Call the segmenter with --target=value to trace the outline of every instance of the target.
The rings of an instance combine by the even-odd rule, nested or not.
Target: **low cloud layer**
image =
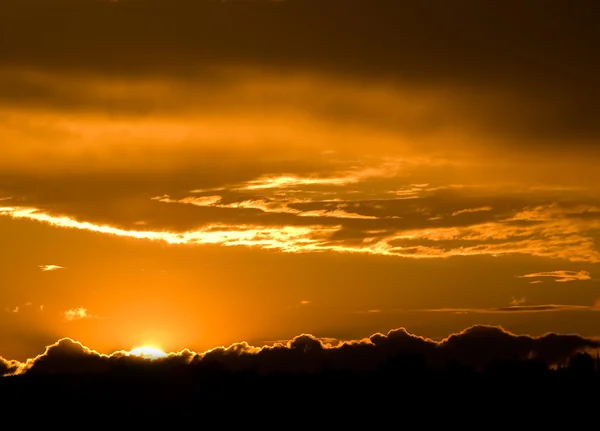
[[[589,351],[600,348],[600,341],[576,335],[547,334],[539,337],[513,334],[499,327],[483,326],[473,326],[439,341],[435,341],[412,334],[401,328],[382,334],[378,333],[362,340],[346,341],[324,340],[305,334],[298,336],[287,342],[260,347],[254,347],[245,342],[233,344],[228,347],[220,347],[201,353],[184,350],[161,357],[156,354],[152,360],[122,350],[108,355],[98,353],[71,339],[65,338],[47,347],[44,353],[23,363],[0,359],[0,374],[49,374],[98,373],[122,370],[149,369],[166,370],[182,366],[190,367],[217,364],[231,371],[254,370],[264,374],[277,371],[290,372],[315,372],[324,368],[352,371],[371,371],[398,355],[417,355],[423,358],[429,366],[443,366],[453,359],[467,366],[481,368],[504,359],[523,359],[537,358],[551,365],[563,364],[575,353]]]

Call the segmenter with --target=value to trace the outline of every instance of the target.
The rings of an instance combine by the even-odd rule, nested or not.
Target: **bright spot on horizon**
[[[129,353],[129,355],[137,356],[140,357],[153,360],[166,357],[168,356],[165,352],[158,348],[150,346],[143,346],[132,349]]]

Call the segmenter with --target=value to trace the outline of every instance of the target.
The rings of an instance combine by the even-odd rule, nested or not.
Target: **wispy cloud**
[[[204,207],[211,207],[229,209],[255,209],[267,213],[293,214],[298,216],[307,217],[349,218],[358,219],[378,219],[378,217],[365,215],[346,211],[342,209],[329,210],[323,209],[304,211],[290,206],[294,204],[313,203],[315,202],[308,199],[287,198],[283,199],[279,198],[261,199],[248,199],[240,201],[227,203],[222,203],[222,196],[186,197],[179,199],[174,199],[167,195],[151,198],[154,200],[165,203],[170,203],[189,204]],[[334,202],[329,199],[329,203]]]
[[[520,276],[518,278],[531,278],[548,277],[555,278],[556,283],[557,282],[582,281],[591,279],[589,271],[570,271],[558,270],[560,271],[543,272],[533,273]]]
[[[349,175],[342,177],[320,178],[306,178],[295,176],[265,176],[255,180],[252,180],[233,189],[235,190],[257,190],[294,187],[316,185],[343,186],[352,183],[357,183],[361,177]]]
[[[499,256],[519,254],[578,262],[600,262],[600,253],[593,238],[600,230],[600,218],[587,216],[580,212],[585,208],[566,207],[562,213],[554,205],[541,221],[526,223],[509,219],[488,221],[465,225],[431,227],[427,225],[408,228],[386,220],[394,217],[387,215],[377,218],[373,216],[341,212],[344,204],[336,203],[337,208],[317,213],[307,210],[293,215],[300,216],[307,211],[318,223],[308,225],[294,221],[295,217],[283,219],[262,218],[260,223],[214,223],[186,231],[159,229],[138,230],[77,220],[66,215],[58,216],[30,207],[0,207],[0,215],[36,221],[58,227],[83,230],[131,238],[161,241],[173,244],[219,244],[225,246],[245,246],[289,252],[304,252],[327,251],[349,253],[359,253],[419,259],[447,258],[461,256]],[[263,211],[284,212],[281,202],[275,203],[253,201],[247,206],[258,207]],[[346,224],[349,218],[356,218],[365,226],[353,237],[345,236]],[[588,280],[586,272],[572,273],[568,272],[547,273],[569,282],[572,278]],[[339,220],[336,224],[325,225],[325,216]],[[416,208],[420,218],[423,219],[423,208]],[[208,205],[214,198],[203,203]],[[211,205],[232,205],[219,203]],[[368,232],[382,232],[373,235]]]
[[[266,213],[279,213],[298,214],[302,212],[297,209],[289,207],[290,203],[296,203],[300,201],[296,200],[288,200],[287,202],[267,200],[265,199],[250,199],[243,201],[219,205],[221,208],[244,209],[256,209]]]
[[[150,199],[155,200],[160,202],[171,203],[178,203],[189,204],[202,207],[212,206],[221,201],[222,197],[220,196],[213,196],[191,197],[187,197],[180,199],[172,199],[169,195],[157,196]]]
[[[472,208],[459,210],[452,213],[452,216],[456,216],[461,214],[487,211],[491,211],[494,209],[490,206],[483,206],[485,207]]]
[[[526,302],[526,298],[522,297],[523,298],[517,298],[513,297],[510,303],[511,306],[518,306],[523,304]]]
[[[46,272],[49,271],[53,271],[61,269],[65,269],[65,267],[57,265],[40,265],[38,266],[42,271]]]
[[[87,309],[82,307],[78,307],[80,308],[76,308],[68,310],[63,313],[64,318],[69,321],[79,320],[88,318],[92,318],[96,316],[93,316],[89,315]]]
[[[555,202],[551,204],[539,205],[534,207],[526,208],[518,212],[513,216],[506,220],[509,221],[546,221],[571,215],[579,215],[589,213],[596,213],[600,212],[600,207],[594,205],[582,204],[569,207],[562,206]]]
[[[362,182],[373,179],[395,178],[408,166],[452,163],[448,160],[412,157],[413,158],[385,158],[372,165],[360,165],[343,170],[330,172],[327,176],[317,174],[305,176],[290,174],[264,175],[252,180],[233,186],[230,190],[243,191],[282,189],[316,186],[328,186],[339,187]],[[415,184],[410,187],[416,190],[424,188],[428,184]]]
[[[532,313],[549,312],[572,311],[596,311],[600,310],[596,306],[576,305],[550,304],[545,304],[541,305],[511,305],[506,307],[490,308],[444,308],[432,309],[414,310],[421,312],[447,313],[458,314],[491,314],[514,313]]]
[[[12,307],[7,306],[3,307],[5,312],[14,313],[27,312],[28,310],[32,310],[34,304],[31,302],[26,302],[23,306],[19,305],[11,306]],[[35,306],[39,311],[43,311],[44,307],[44,305],[40,305],[39,307]]]
[[[344,210],[340,209],[334,210],[317,210],[302,212],[297,215],[304,217],[323,217],[342,218],[346,218],[370,220],[378,219],[378,217],[372,216],[363,215],[356,213],[348,212]]]

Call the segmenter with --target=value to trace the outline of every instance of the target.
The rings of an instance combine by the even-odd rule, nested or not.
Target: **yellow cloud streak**
[[[44,213],[34,208],[12,207],[0,207],[0,214],[17,219],[27,219],[58,227],[85,230],[109,235],[166,242],[172,244],[217,244],[227,246],[250,246],[287,252],[331,251],[335,252],[358,253],[414,258],[445,258],[456,256],[526,254],[534,256],[585,262],[600,262],[600,254],[596,249],[593,240],[582,235],[587,230],[600,228],[600,221],[581,221],[577,223],[563,218],[533,226],[521,227],[503,223],[488,223],[463,227],[424,229],[397,232],[384,237],[366,236],[358,243],[332,239],[332,235],[341,230],[343,226],[270,226],[214,224],[197,230],[182,232],[128,230],[116,227],[79,221],[66,216],[55,216]],[[453,244],[426,246],[418,241],[452,242]]]
[[[211,244],[234,245],[255,245],[264,248],[273,248],[288,251],[294,251],[314,245],[339,229],[339,227],[325,227],[321,226],[299,227],[286,226],[280,227],[266,227],[239,225],[240,226],[211,225],[201,230],[182,232],[147,231],[130,230],[110,226],[78,221],[66,216],[55,216],[44,213],[34,208],[10,207],[0,207],[0,215],[6,215],[16,219],[26,219],[48,224],[52,226],[82,230],[117,236],[159,241],[163,241],[172,244]]]
[[[590,273],[587,271],[578,271],[580,272],[573,271],[557,270],[559,271],[542,272],[527,274],[518,277],[521,278],[528,278],[549,277],[556,278],[556,282],[580,281],[591,280]]]

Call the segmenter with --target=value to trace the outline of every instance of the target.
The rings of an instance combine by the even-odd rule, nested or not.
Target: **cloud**
[[[301,300],[299,304],[302,305],[307,305],[311,304],[311,301],[307,300]]]
[[[378,219],[378,217],[358,214],[357,213],[347,212],[341,209],[331,210],[332,211],[324,210],[318,210],[302,212],[297,215],[304,217],[322,217],[343,218],[360,219],[364,219],[368,220]]]
[[[7,50],[0,65],[54,72],[60,76],[77,73],[124,76],[134,80],[150,75],[190,80],[197,75],[214,85],[223,84],[213,70],[235,65],[283,71],[309,70],[316,74],[332,74],[337,80],[384,81],[390,85],[403,83],[410,88],[431,87],[443,95],[435,98],[445,100],[450,92],[485,93],[489,103],[478,103],[466,113],[477,119],[479,128],[526,137],[537,134],[547,137],[577,136],[591,148],[598,131],[592,93],[599,64],[588,54],[593,47],[593,24],[588,17],[595,6],[587,1],[577,3],[566,18],[562,2],[552,1],[542,9],[537,2],[524,4],[517,15],[508,4],[480,5],[470,1],[451,6],[445,1],[399,3],[394,0],[378,1],[378,14],[372,15],[372,5],[359,0],[332,0],[327,2],[293,1],[274,4],[267,2],[183,2],[157,7],[151,2],[131,2],[132,8],[106,9],[111,2],[92,2],[66,12],[51,5],[62,4],[66,0],[54,0],[37,6],[34,14],[23,2],[9,2],[6,13],[20,18],[3,24],[6,39],[16,41],[14,49]],[[39,84],[22,82],[3,92],[8,102],[32,102],[39,98],[54,103],[76,103],[78,91],[64,92],[60,86],[52,92],[42,92]],[[49,35],[43,42],[35,41],[31,35],[35,29]],[[559,47],[552,41],[557,31],[564,36]],[[103,97],[118,101],[119,91],[114,91]],[[311,28],[311,40],[307,40],[302,28]],[[141,38],[127,38],[133,29]],[[352,114],[335,108],[339,116]],[[67,84],[77,85],[78,80],[66,79]],[[97,87],[90,96],[103,95]],[[51,33],[56,24],[64,30]],[[336,103],[327,97],[325,105]],[[186,28],[185,37],[176,37]],[[95,50],[85,50],[93,42]],[[306,89],[298,85],[300,94]],[[422,109],[421,102],[414,111]]]
[[[81,307],[68,310],[63,313],[64,318],[69,321],[80,320],[82,319],[93,318],[94,316],[88,314],[88,312],[86,308]]]
[[[232,203],[212,203],[216,198],[205,200],[203,204],[189,215],[191,221],[217,206],[219,211],[233,211],[233,216],[221,213],[214,217],[229,222],[196,222],[197,227],[187,230],[177,230],[172,227],[153,228],[148,224],[146,230],[112,225],[79,220],[65,215],[55,215],[33,207],[0,207],[0,214],[17,219],[27,219],[63,228],[83,230],[143,240],[163,241],[172,244],[219,244],[225,246],[244,246],[298,253],[326,251],[390,256],[418,259],[434,259],[463,256],[500,256],[520,254],[579,262],[600,262],[600,253],[593,238],[600,230],[600,219],[588,211],[589,206],[567,204],[543,206],[543,218],[534,220],[515,220],[513,216],[500,220],[494,218],[469,224],[461,223],[447,224],[429,220],[430,209],[414,203],[406,204],[407,200],[321,201],[290,201],[299,212],[284,210],[292,205],[280,197],[275,200],[253,201],[245,206]],[[235,206],[253,207],[265,213],[265,218],[250,214]],[[301,219],[315,219],[315,223],[302,223]],[[357,208],[357,212],[348,212],[346,208]],[[426,205],[429,201],[423,198],[422,205]],[[297,217],[307,213],[312,217]],[[522,213],[521,208],[513,212]],[[245,220],[249,223],[238,223]]]
[[[548,334],[537,337],[513,334],[500,327],[477,325],[451,335],[440,341],[436,341],[409,333],[403,328],[392,330],[385,334],[377,333],[359,340],[320,339],[309,334],[302,334],[290,340],[260,347],[252,346],[245,342],[235,343],[227,347],[218,347],[201,353],[185,350],[169,353],[165,357],[152,359],[131,355],[126,351],[117,351],[111,354],[101,354],[69,338],[65,338],[47,347],[44,353],[23,363],[3,361],[5,374],[59,374],[102,373],[152,369],[166,371],[178,366],[181,372],[186,368],[200,371],[216,364],[230,371],[253,370],[260,373],[285,372],[319,372],[326,363],[329,370],[356,371],[375,371],[401,353],[420,356],[428,366],[440,367],[452,360],[458,360],[465,365],[479,368],[488,366],[499,360],[538,358],[549,365],[563,363],[572,355],[577,352],[600,348],[600,341],[575,335]]]
[[[360,175],[354,176],[349,175],[349,176],[333,178],[304,178],[293,176],[265,177],[250,181],[243,185],[238,186],[238,190],[251,190],[291,188],[293,187],[317,185],[342,186],[357,182],[359,181]]]
[[[472,208],[459,210],[452,213],[452,216],[455,216],[466,213],[471,213],[485,211],[491,211],[494,209],[490,206],[486,206],[484,207]]]
[[[378,219],[378,217],[350,212],[340,209],[331,210],[325,209],[303,211],[299,209],[290,207],[291,205],[310,204],[318,204],[323,202],[315,201],[308,199],[288,198],[250,199],[227,203],[220,203],[223,197],[217,196],[189,197],[178,199],[173,199],[169,196],[165,196],[151,198],[164,203],[172,203],[189,204],[197,206],[230,209],[255,209],[267,213],[291,214],[303,217],[348,218],[349,219]],[[324,205],[329,205],[337,200],[328,200]]]
[[[180,203],[189,204],[202,207],[205,206],[212,206],[222,200],[221,196],[214,196],[192,197],[188,197],[177,200],[173,200],[170,196],[165,195],[151,198],[152,200],[156,200],[160,202],[171,203]]]
[[[260,199],[258,200],[247,200],[221,205],[220,206],[221,208],[248,209],[257,209],[266,213],[279,213],[298,214],[302,212],[298,209],[290,208],[288,205],[292,203],[302,202],[298,200],[288,200],[287,202],[277,201],[269,201],[265,199]]]
[[[526,208],[522,211],[520,211],[512,217],[507,220],[510,221],[548,221],[559,218],[566,218],[572,215],[580,215],[600,212],[600,207],[595,205],[583,204],[579,204],[572,206],[562,206],[555,202],[552,203]]]
[[[65,267],[57,265],[39,265],[39,267],[42,271],[46,272],[49,271],[53,271],[61,269],[65,269]]]
[[[519,298],[512,297],[510,304],[512,306],[518,306],[523,304],[526,302],[526,298],[525,297]]]
[[[11,360],[7,360],[0,356],[0,377],[13,374],[19,372],[22,365],[20,362]]]
[[[595,311],[599,309],[595,306],[577,305],[546,304],[540,305],[524,305],[512,304],[517,301],[512,301],[510,306],[506,307],[488,308],[438,308],[432,309],[414,310],[421,312],[446,313],[461,314],[492,314],[515,313],[529,313],[550,312],[573,311]]]
[[[533,273],[520,276],[518,278],[529,278],[548,277],[555,278],[556,283],[557,282],[580,281],[591,280],[590,273],[587,271],[568,271],[560,270],[556,271]],[[535,281],[541,282],[537,280]]]

